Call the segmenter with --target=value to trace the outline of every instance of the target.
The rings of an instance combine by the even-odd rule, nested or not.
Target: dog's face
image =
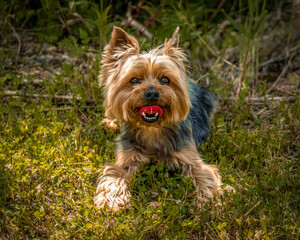
[[[171,39],[163,45],[156,48],[147,53],[139,53],[139,46],[137,40],[121,29],[115,27],[110,42],[106,47],[102,60],[102,67],[100,75],[100,82],[104,87],[106,115],[110,118],[115,118],[122,122],[129,122],[138,126],[160,126],[166,124],[179,122],[185,119],[189,111],[190,106],[190,102],[186,72],[184,63],[185,59],[185,55],[178,47],[178,28],[174,33]]]

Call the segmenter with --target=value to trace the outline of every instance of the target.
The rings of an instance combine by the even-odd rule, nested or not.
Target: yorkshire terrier
[[[197,200],[202,201],[208,197],[218,196],[222,191],[221,187],[222,183],[216,166],[205,164],[199,155],[197,147],[206,140],[210,131],[210,124],[209,120],[216,107],[216,99],[209,91],[188,78],[186,67],[187,58],[184,52],[179,47],[178,27],[168,41],[146,53],[140,53],[137,40],[120,28],[114,27],[110,42],[105,48],[102,58],[102,65],[99,80],[104,90],[104,103],[107,126],[115,126],[113,121],[118,120],[121,127],[115,154],[116,163],[106,166],[99,180],[96,193],[95,204],[101,208],[106,206],[114,212],[130,205],[131,194],[128,187],[130,176],[144,164],[147,164],[154,158],[165,163],[171,170],[180,168],[183,174],[193,177],[197,192]]]

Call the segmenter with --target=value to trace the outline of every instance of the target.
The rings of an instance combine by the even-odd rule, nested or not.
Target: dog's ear
[[[174,32],[171,39],[168,40],[170,41],[165,41],[165,47],[171,47],[178,48],[179,46],[179,33],[178,35],[179,29],[179,25]]]
[[[138,42],[134,37],[130,35],[119,27],[114,27],[112,34],[111,39],[109,43],[106,48],[106,49],[110,54],[114,54],[116,52],[125,52],[138,53],[139,51],[139,46]]]
[[[165,41],[164,46],[162,50],[164,54],[175,57],[180,57],[178,56],[183,54],[182,53],[179,48],[179,36],[178,31],[179,33],[179,27],[177,27],[172,36],[172,38],[170,38],[167,42],[167,38]]]

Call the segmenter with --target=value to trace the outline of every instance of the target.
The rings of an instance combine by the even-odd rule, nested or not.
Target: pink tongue
[[[147,107],[143,107],[139,112],[141,116],[143,112],[147,114],[154,115],[152,114],[158,113],[159,118],[161,116],[162,116],[163,111],[162,110],[159,106],[145,106]]]

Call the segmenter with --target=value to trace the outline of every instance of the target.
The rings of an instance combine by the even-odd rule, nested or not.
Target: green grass
[[[93,202],[97,178],[105,164],[114,161],[115,133],[104,130],[100,123],[103,118],[102,100],[99,94],[100,89],[96,85],[96,73],[99,69],[99,61],[91,62],[87,75],[75,67],[64,67],[65,71],[39,86],[40,93],[53,94],[59,90],[63,93],[78,94],[84,98],[79,102],[73,99],[68,105],[56,102],[53,98],[39,99],[24,97],[6,97],[1,100],[0,121],[1,200],[0,204],[1,228],[1,239],[203,239],[299,239],[299,208],[300,204],[299,163],[299,115],[300,103],[298,98],[294,103],[266,103],[258,106],[240,102],[235,103],[221,101],[220,110],[216,113],[209,141],[200,147],[200,152],[206,162],[218,165],[224,182],[233,186],[236,190],[236,194],[227,194],[221,198],[221,207],[217,207],[212,202],[200,209],[194,206],[195,190],[190,178],[183,176],[178,172],[169,172],[165,166],[159,163],[146,166],[132,179],[131,186],[133,194],[132,208],[113,214],[107,211],[97,209]],[[2,77],[2,85],[15,91],[22,86],[22,76],[12,75]],[[85,75],[85,82],[80,82],[76,76]],[[210,89],[218,94],[223,88]],[[87,104],[87,97],[93,100],[91,104]]]
[[[121,18],[125,16],[125,3],[110,5],[102,1],[65,1],[61,6],[59,1],[54,0],[23,3],[19,0],[0,2],[1,15],[0,20],[2,41],[0,51],[0,109],[0,239],[213,239],[299,239],[300,231],[300,170],[300,103],[297,78],[294,72],[294,88],[275,92],[271,92],[272,96],[293,95],[296,100],[291,102],[267,101],[256,104],[244,100],[246,96],[265,97],[271,81],[258,75],[260,62],[269,59],[259,51],[265,47],[260,45],[263,36],[273,40],[284,27],[282,21],[290,21],[291,25],[296,17],[277,19],[279,13],[294,5],[294,1],[279,1],[284,7],[280,8],[275,4],[264,1],[226,1],[222,8],[218,8],[219,1],[183,1],[179,4],[171,0],[153,4],[147,1],[137,18],[142,24],[164,4],[163,8],[149,28],[154,37],[153,41],[139,36],[142,50],[164,41],[165,37],[170,37],[177,26],[180,26],[181,46],[186,50],[191,61],[191,74],[203,84],[209,75],[210,90],[218,96],[220,103],[219,109],[213,120],[212,131],[208,141],[198,149],[205,162],[218,165],[224,182],[234,187],[237,193],[221,196],[219,208],[212,200],[200,209],[194,205],[195,189],[190,178],[168,170],[163,164],[153,161],[151,165],[145,166],[131,180],[130,187],[133,195],[131,208],[114,214],[106,210],[97,209],[93,201],[97,179],[105,165],[114,161],[114,154],[116,133],[104,129],[100,122],[104,118],[103,101],[97,80],[100,64],[100,60],[89,56],[98,54],[109,39],[112,25],[119,25]],[[37,79],[34,73],[35,66],[28,66],[28,73],[20,72],[17,57],[23,64],[36,63],[23,53],[17,54],[18,42],[14,30],[18,33],[22,41],[22,49],[26,51],[26,31],[39,40],[40,45],[33,45],[34,56],[43,55],[43,45],[46,41],[68,50],[86,64],[80,67],[75,63],[59,62],[61,55],[54,51],[53,58],[57,63],[44,67],[53,76],[45,78],[39,83],[32,84],[31,80]],[[236,85],[240,81],[241,87],[240,97],[236,101],[226,100],[234,94]],[[20,96],[2,96],[2,89],[20,92]],[[235,49],[234,56],[228,58],[235,66],[225,61],[228,49]],[[56,95],[74,96],[81,97],[67,100],[57,99]],[[220,29],[225,19],[229,22],[228,26]],[[138,35],[134,29],[129,27],[128,32]],[[213,12],[217,13],[214,18],[209,18]],[[288,35],[292,36],[292,29],[288,29]],[[286,45],[290,45],[288,36]]]

